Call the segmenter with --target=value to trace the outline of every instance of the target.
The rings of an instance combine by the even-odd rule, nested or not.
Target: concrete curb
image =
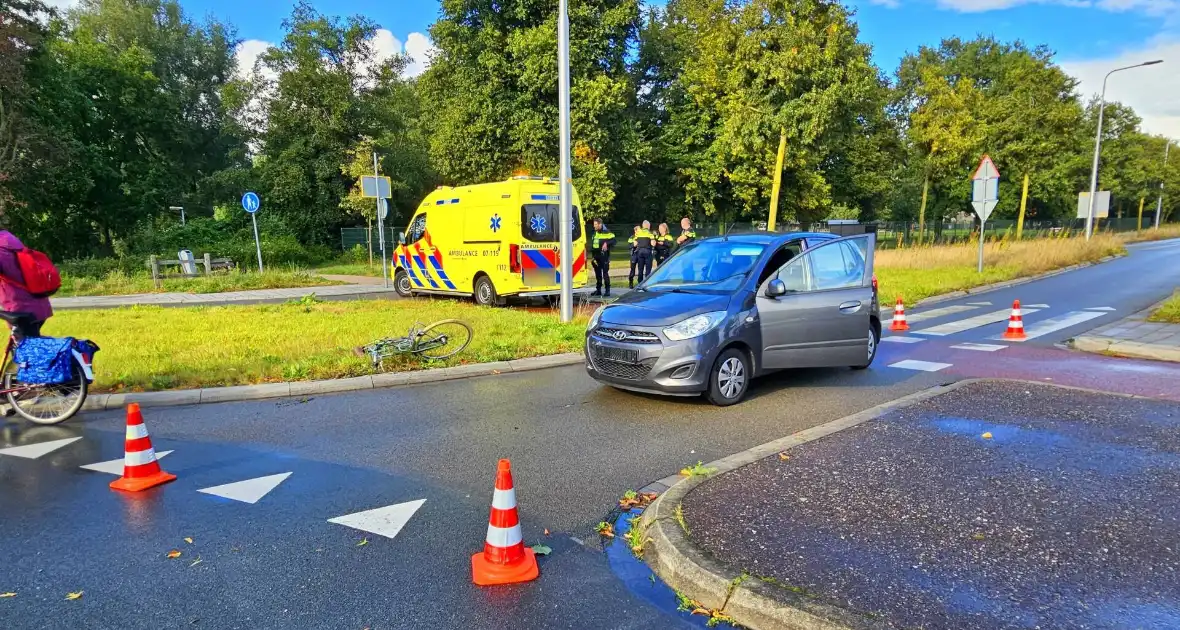
[[[1170,296],[1148,308],[1096,329],[1090,334],[1080,336],[1068,341],[1068,346],[1080,351],[1124,357],[1162,361],[1180,362],[1180,348],[1175,347],[1129,340],[1103,335],[1100,331],[1122,327],[1129,322],[1146,322],[1151,315],[1170,299]]]
[[[95,394],[87,398],[82,410],[96,411],[117,409],[134,402],[146,407],[176,406],[292,397],[375,389],[508,373],[523,372],[584,363],[583,353],[567,353],[514,360],[408,372],[387,373],[340,379],[275,383],[241,386],[139,393]]]
[[[733,470],[788,449],[863,423],[895,410],[983,381],[1001,381],[1005,379],[966,379],[949,385],[940,385],[746,450],[709,463],[707,467],[717,469],[710,477],[670,477],[650,484],[641,491],[663,492],[643,513],[642,523],[651,541],[644,549],[644,559],[658,576],[675,589],[711,609],[722,610],[742,626],[756,630],[878,630],[886,625],[836,607],[814,601],[794,592],[774,586],[725,566],[690,540],[674,515],[685,496],[713,476]]]

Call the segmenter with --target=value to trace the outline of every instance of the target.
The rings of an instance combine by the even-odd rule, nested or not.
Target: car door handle
[[[848,301],[840,304],[839,309],[842,313],[854,313],[860,310],[862,303],[859,301]]]

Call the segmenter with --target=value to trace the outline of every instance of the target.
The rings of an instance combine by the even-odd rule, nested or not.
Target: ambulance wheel
[[[411,297],[412,293],[411,288],[411,283],[407,272],[403,269],[399,269],[395,274],[394,281],[394,286],[398,295],[402,297]]]
[[[492,282],[486,275],[481,275],[475,280],[474,287],[474,299],[476,304],[484,306],[495,306],[499,304],[499,300]]]

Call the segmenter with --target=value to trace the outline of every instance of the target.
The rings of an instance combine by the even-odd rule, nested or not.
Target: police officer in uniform
[[[688,217],[684,217],[681,221],[682,234],[676,240],[678,247],[682,247],[695,240],[696,240],[697,236]]]
[[[593,221],[592,248],[592,263],[596,280],[596,291],[591,295],[596,296],[610,296],[610,277],[609,273],[610,249],[614,246],[616,239],[615,235],[605,227],[601,219],[595,217]],[[605,292],[603,291],[605,283]]]
[[[675,238],[669,232],[669,226],[665,223],[661,223],[658,227],[658,232],[655,237],[654,242],[654,257],[657,265],[662,265],[664,261],[668,258],[675,243]]]
[[[650,230],[650,223],[646,220],[642,222],[642,226],[637,228],[632,238],[633,256],[632,275],[629,275],[629,287],[633,288],[633,272],[638,268],[638,280],[641,284],[649,274],[650,276],[655,235]]]

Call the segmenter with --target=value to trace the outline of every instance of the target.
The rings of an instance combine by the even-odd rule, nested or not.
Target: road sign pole
[[[559,160],[560,218],[559,224],[560,234],[560,322],[570,322],[573,318],[572,279],[572,264],[573,252],[572,233],[573,227],[572,188],[570,164],[571,145],[570,128],[570,74],[568,0],[560,0],[558,22],[558,47],[560,156]]]
[[[977,272],[982,273],[983,269],[984,247],[984,232],[986,221],[981,217],[980,235],[979,240],[978,257]]]
[[[379,236],[379,246],[381,254],[384,287],[389,288],[389,281],[386,254],[385,237],[383,219],[381,211],[382,198],[378,195],[376,199],[376,213],[378,218]],[[375,151],[373,154],[374,178],[379,177],[378,166],[378,156]],[[380,190],[379,184],[376,189]]]
[[[252,212],[251,214],[255,239],[259,272],[263,274],[263,265],[258,227],[257,225],[256,212]]]

